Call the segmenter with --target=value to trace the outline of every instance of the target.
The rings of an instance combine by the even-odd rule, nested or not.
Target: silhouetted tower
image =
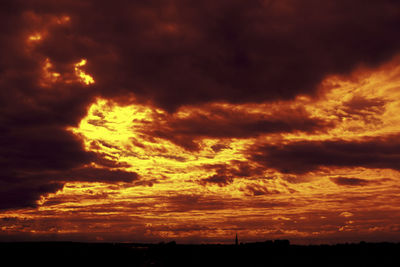
[[[238,236],[236,232],[235,244],[237,247],[238,243]]]

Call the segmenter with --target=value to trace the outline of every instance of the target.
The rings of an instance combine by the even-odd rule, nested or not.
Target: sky
[[[357,0],[246,0],[161,1],[43,0],[12,0],[0,2],[0,241],[158,242],[199,243],[233,243],[237,233],[241,242],[287,239],[299,244],[400,241],[400,26],[400,2],[392,0],[367,1]]]

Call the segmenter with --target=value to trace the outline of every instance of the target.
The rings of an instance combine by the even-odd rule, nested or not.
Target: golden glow
[[[59,82],[60,83],[71,84],[69,83],[77,82],[76,78],[78,78],[78,81],[86,85],[94,84],[94,79],[79,68],[85,65],[87,61],[84,59],[74,65],[74,74],[66,72],[62,74],[55,72],[53,64],[49,58],[45,58],[42,68],[42,76],[39,84],[43,87],[51,87],[55,83]]]
[[[40,82],[40,85],[43,87],[48,87],[52,85],[54,83],[58,81],[61,77],[60,73],[54,72],[53,69],[53,65],[50,60],[49,58],[46,58],[43,64],[42,71],[42,78]]]
[[[83,70],[83,67],[87,64],[87,60],[83,59],[71,66],[71,70],[61,73],[54,71],[55,67],[49,58],[45,56],[42,68],[42,75],[39,82],[40,86],[49,88],[56,83],[70,84],[78,81],[86,85],[90,85],[95,83],[94,78]],[[60,16],[41,16],[33,12],[26,12],[24,15],[31,24],[35,31],[30,33],[28,36],[24,35],[26,43],[25,51],[29,54],[33,54],[37,43],[46,39],[51,32],[51,27],[67,27],[71,20],[70,16],[66,15]]]
[[[70,18],[69,16],[62,16],[60,17],[56,17],[53,19],[56,24],[64,24],[69,23],[71,19]]]
[[[389,233],[400,230],[400,224],[394,222],[393,218],[400,218],[399,185],[400,174],[397,170],[356,167],[339,168],[331,167],[299,175],[282,173],[272,169],[266,169],[249,159],[247,152],[252,145],[266,142],[288,144],[293,141],[342,139],[355,141],[368,137],[380,137],[400,133],[400,68],[397,60],[376,70],[359,69],[350,77],[331,76],[321,84],[321,96],[317,99],[301,96],[294,100],[275,103],[247,104],[211,103],[195,106],[185,106],[170,114],[156,107],[137,102],[130,105],[121,105],[111,100],[99,98],[91,105],[78,127],[67,129],[83,139],[86,150],[95,153],[111,164],[109,168],[139,173],[139,178],[129,183],[67,182],[62,190],[42,197],[37,203],[39,208],[1,212],[0,218],[14,218],[5,220],[1,228],[3,232],[56,233],[81,233],[91,240],[112,240],[107,234],[111,232],[121,240],[131,241],[168,239],[193,240],[206,236],[210,240],[232,240],[236,232],[250,240],[281,238],[304,240],[334,236],[338,234],[351,233],[361,236],[376,232]],[[224,121],[223,115],[232,113],[259,118],[276,118],[277,114],[283,117],[294,110],[304,110],[309,117],[329,122],[331,126],[315,131],[295,131],[288,133],[266,133],[251,137],[211,137],[204,134],[199,136],[179,135],[171,122],[201,118],[209,120]],[[334,183],[331,179],[340,177],[361,178],[367,182],[365,186],[345,186]],[[86,85],[94,83],[93,78],[80,69],[88,63],[84,59],[75,64],[75,75]],[[54,72],[50,61],[46,60],[44,67],[47,79],[58,79],[60,75]],[[184,149],[188,142],[193,142],[198,149]],[[103,167],[101,161],[95,161],[91,167]],[[166,129],[170,132],[170,136],[157,133]],[[218,184],[219,179],[229,176],[227,181]],[[53,228],[47,226],[58,219]],[[250,175],[241,174],[247,170]],[[221,111],[214,115],[213,110]],[[385,219],[389,213],[391,219]]]
[[[305,107],[305,109],[316,117],[334,122],[336,126],[325,133],[309,134],[300,134],[296,133],[284,134],[285,139],[294,140],[328,140],[337,138],[349,140],[358,140],[363,137],[373,137],[384,136],[400,132],[400,106],[399,102],[400,96],[400,66],[397,64],[389,63],[376,70],[362,69],[358,70],[351,76],[346,77],[334,76],[329,77],[321,84],[326,93],[324,97],[317,102],[307,99],[300,99],[296,102]],[[398,58],[393,61],[397,63],[400,59]]]
[[[87,85],[94,84],[95,81],[94,81],[93,77],[92,77],[84,72],[81,68],[82,67],[86,65],[87,61],[86,59],[82,59],[81,61],[75,64],[75,72],[77,76],[80,80],[82,82]]]
[[[71,129],[74,133],[84,136],[87,150],[95,151],[98,153],[106,153],[107,159],[112,160],[118,157],[118,162],[124,162],[130,165],[126,170],[134,171],[140,174],[142,178],[148,180],[161,179],[170,173],[176,173],[176,175],[170,177],[170,182],[176,180],[179,182],[174,185],[182,188],[193,187],[193,182],[181,183],[182,180],[195,181],[210,175],[210,172],[201,168],[202,164],[223,164],[232,160],[244,160],[244,156],[240,151],[251,141],[247,140],[229,140],[230,147],[217,153],[210,148],[220,140],[212,139],[204,139],[201,143],[202,150],[195,153],[187,151],[183,148],[166,140],[159,138],[146,136],[142,132],[146,130],[146,127],[153,123],[157,123],[154,118],[165,115],[164,111],[146,106],[142,105],[134,105],[121,107],[113,103],[100,98],[89,110],[88,115],[85,119],[81,121],[79,128]]]
[[[33,42],[42,40],[42,35],[38,33],[36,33],[34,34],[29,36],[28,39],[28,40]]]
[[[237,177],[230,183],[220,186],[216,184],[201,184],[202,179],[218,174],[216,169],[204,167],[228,164],[236,160],[257,167],[245,157],[246,148],[258,142],[290,142],[294,140],[330,140],[336,138],[352,140],[365,136],[380,136],[400,131],[396,124],[400,114],[397,94],[387,93],[394,88],[398,88],[400,79],[388,81],[383,72],[372,72],[364,79],[355,84],[350,78],[329,77],[323,84],[336,83],[341,85],[328,91],[326,96],[317,101],[304,97],[289,102],[235,105],[227,103],[215,103],[203,106],[183,107],[171,116],[159,109],[139,104],[128,106],[119,106],[115,103],[100,98],[90,109],[88,115],[77,128],[70,130],[84,137],[87,150],[107,155],[108,159],[128,163],[126,170],[138,172],[144,181],[156,180],[152,187],[133,186],[116,189],[113,196],[102,200],[107,205],[113,204],[118,207],[117,201],[123,202],[128,199],[131,204],[141,206],[136,212],[147,224],[146,233],[164,238],[188,238],[194,236],[203,236],[221,238],[233,236],[235,228],[243,222],[255,222],[266,227],[251,227],[240,234],[255,238],[261,235],[269,237],[289,236],[299,238],[334,234],[338,232],[370,232],[371,227],[357,217],[370,211],[375,206],[385,205],[390,212],[398,213],[397,200],[392,197],[400,192],[400,188],[394,186],[400,175],[398,171],[357,168],[332,168],[301,175],[287,175],[269,169],[253,177]],[[188,151],[168,140],[147,135],[149,129],[156,128],[174,119],[189,119],[195,116],[211,118],[216,116],[210,112],[215,109],[267,117],[282,111],[285,106],[293,110],[302,106],[314,117],[332,122],[334,126],[320,132],[311,133],[301,132],[281,134],[268,134],[254,138],[215,138],[199,137],[196,141],[201,149],[197,151]],[[371,181],[381,181],[362,188],[337,186],[329,178],[342,177],[359,177]],[[184,231],[173,230],[190,224],[217,225],[216,230]],[[318,228],[325,224],[321,220],[338,220],[330,226],[311,231],[302,227],[308,223]],[[370,204],[359,205],[357,201],[342,201],[355,196],[371,199]],[[398,68],[391,68],[388,77],[394,77],[400,72]],[[215,152],[211,146],[224,143],[224,149]],[[199,196],[212,204],[200,203]],[[192,202],[189,207],[185,207],[185,201]],[[168,218],[168,222],[162,222],[159,218]],[[370,92],[374,88],[379,88],[379,92]],[[117,210],[109,215],[118,216]],[[145,208],[139,204],[146,200]],[[217,211],[209,205],[217,205]],[[232,222],[226,221],[225,217],[231,218]],[[389,206],[386,202],[395,203]]]
[[[28,35],[27,40],[28,45],[31,45],[43,40],[49,33],[49,28],[50,28],[56,25],[59,27],[66,26],[69,22],[70,24],[71,19],[68,15],[62,16],[55,16],[43,17],[36,14],[32,12],[26,12],[25,15],[30,22],[30,26],[34,28],[35,28],[35,32],[32,33]]]

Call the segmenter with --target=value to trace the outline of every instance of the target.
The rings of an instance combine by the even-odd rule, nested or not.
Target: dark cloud
[[[200,183],[201,184],[205,185],[208,184],[216,184],[221,187],[229,184],[233,182],[233,178],[234,177],[225,175],[225,173],[221,172],[223,173],[218,173],[210,176],[201,180]]]
[[[262,134],[296,132],[302,131],[309,132],[323,131],[333,126],[333,123],[316,118],[312,118],[303,108],[288,108],[284,110],[274,111],[270,114],[255,113],[250,113],[246,110],[236,110],[231,108],[215,107],[205,105],[201,111],[195,111],[188,116],[183,118],[173,115],[157,115],[155,118],[156,122],[145,130],[148,135],[166,139],[189,150],[198,150],[199,146],[196,140],[203,138],[244,138],[255,137]]]
[[[342,107],[341,106],[337,115],[340,117],[355,119],[363,119],[366,123],[378,125],[382,123],[381,119],[378,117],[385,112],[385,107],[386,103],[383,99],[373,98],[368,99],[363,97],[358,96],[354,96],[353,98],[348,101],[344,103]]]
[[[233,102],[255,102],[280,99],[290,99],[300,94],[313,94],[322,79],[328,74],[347,73],[359,64],[374,65],[381,63],[397,53],[400,45],[399,30],[399,3],[391,0],[379,1],[328,1],[322,2],[314,0],[306,1],[294,0],[274,1],[267,5],[260,1],[247,2],[226,0],[216,2],[204,1],[199,2],[175,1],[168,2],[148,1],[144,2],[114,1],[112,5],[105,1],[60,2],[56,5],[51,1],[17,1],[21,10],[31,10],[39,14],[69,14],[72,23],[67,27],[52,27],[48,37],[36,50],[46,55],[59,65],[74,62],[85,56],[89,61],[88,70],[97,78],[98,92],[107,96],[115,96],[131,91],[144,100],[152,99],[164,108],[173,109],[182,105],[218,100]]]
[[[65,83],[56,83],[50,86],[42,86],[43,74],[43,66],[46,61],[47,55],[37,51],[28,42],[28,36],[47,27],[55,15],[49,15],[35,14],[32,9],[26,7],[23,2],[15,1],[6,3],[2,1],[0,45],[1,46],[0,81],[0,129],[2,133],[0,139],[0,157],[1,209],[29,207],[34,207],[41,195],[57,191],[63,187],[63,183],[57,178],[60,173],[91,163],[97,156],[84,151],[82,142],[73,134],[65,129],[69,126],[75,126],[87,112],[87,107],[92,100],[92,95],[77,82]],[[54,179],[48,176],[49,172],[54,173]]]
[[[262,185],[254,183],[254,184],[247,185],[247,186],[241,189],[247,196],[257,196],[264,195],[277,194],[281,193],[277,190],[272,190],[268,189],[265,185]]]
[[[211,171],[213,171],[216,173],[206,178],[200,179],[199,183],[203,185],[212,184],[216,184],[221,187],[232,183],[235,178],[241,178],[250,177],[254,178],[258,176],[262,176],[263,174],[264,168],[257,166],[253,166],[246,162],[242,161],[233,160],[226,164],[206,164],[201,166],[201,168]]]
[[[276,169],[284,173],[295,173],[299,174],[317,170],[321,167],[354,167],[377,168],[387,168],[396,170],[400,170],[400,149],[399,136],[395,135],[382,138],[365,138],[364,140],[356,141],[337,140],[335,141],[302,141],[294,142],[284,145],[260,145],[253,150],[255,151],[249,151],[251,159],[269,168]]]
[[[40,196],[45,195],[50,192],[54,192],[63,188],[63,183],[48,183],[39,181],[35,183],[31,181],[14,181],[11,183],[0,181],[0,210],[14,208],[25,208],[29,207],[33,208],[37,206],[36,200],[40,199]],[[8,180],[13,177],[7,177]]]
[[[61,173],[81,165],[89,163],[95,156],[91,153],[84,152],[81,142],[75,136],[68,132],[54,127],[23,127],[22,125],[9,128],[5,131],[0,139],[0,151],[1,155],[0,162],[1,174],[0,172],[1,194],[2,204],[0,208],[20,208],[26,206],[32,207],[40,197],[40,195],[55,191],[62,188],[62,182],[56,177]],[[48,176],[48,172],[56,174],[52,178]]]
[[[117,39],[109,44],[118,55],[127,55],[121,66],[125,69],[118,69],[120,81],[140,95],[146,98],[151,97],[160,105],[169,109],[182,105],[217,100],[236,102],[246,102],[282,99],[290,99],[300,94],[307,94],[315,92],[317,85],[329,73],[346,73],[360,63],[376,64],[385,60],[398,51],[399,45],[398,31],[399,14],[393,11],[400,7],[394,1],[374,2],[353,1],[349,3],[344,1],[331,1],[322,3],[318,1],[276,1],[266,10],[260,2],[222,1],[211,4],[207,1],[192,3],[176,1],[164,6],[133,6],[126,12],[138,15],[134,20],[123,16],[119,20],[120,36],[126,43],[121,45],[121,39]],[[114,71],[107,75],[111,75],[114,85]]]
[[[136,180],[139,178],[138,173],[119,170],[113,170],[102,168],[96,168],[85,167],[74,170],[72,170],[64,174],[60,174],[60,179],[65,179],[66,181],[70,180],[75,181],[102,182],[114,183],[119,182],[131,182]]]
[[[86,164],[95,159],[95,155],[84,151],[82,143],[76,136],[69,132],[55,127],[50,127],[42,126],[34,127],[22,126],[24,125],[8,128],[6,133],[4,133],[0,139],[0,150],[3,157],[1,158],[0,165],[3,170],[6,169],[32,171],[42,170],[43,168],[47,170],[64,170],[75,167],[81,164]],[[4,127],[11,126],[10,124]]]
[[[337,185],[346,186],[361,186],[374,185],[378,185],[391,180],[390,178],[385,178],[370,180],[363,179],[359,178],[355,178],[351,177],[352,178],[346,177],[333,177],[329,179]]]
[[[348,186],[365,186],[371,184],[372,182],[368,180],[357,178],[338,177],[334,177],[329,179],[337,185]]]
[[[216,144],[212,146],[211,147],[212,150],[216,153],[217,153],[225,149],[229,149],[230,148],[229,146],[224,144],[219,143],[217,144]]]
[[[201,168],[211,171],[215,172],[216,173],[200,180],[199,183],[203,185],[212,184],[216,184],[221,187],[229,184],[233,182],[234,177],[232,177],[232,174],[230,169],[228,165],[222,164],[205,164],[207,165],[202,165]]]
[[[44,165],[40,170],[30,171],[20,167],[17,171],[2,171],[2,176],[0,176],[0,184],[1,202],[0,209],[32,207],[37,207],[36,201],[43,195],[57,191],[63,188],[65,182],[101,182],[113,184],[122,182],[127,183],[137,181],[139,178],[138,173],[119,170],[112,170],[103,168],[85,167],[81,167],[73,169],[59,170],[61,169],[48,169]],[[148,184],[144,180],[142,184]]]
[[[347,113],[351,114],[353,113],[359,115],[367,114],[371,113],[375,113],[382,114],[384,110],[384,106],[386,103],[383,99],[371,98],[373,99],[368,99],[357,96],[355,96],[350,100],[344,103],[344,110],[348,112]]]

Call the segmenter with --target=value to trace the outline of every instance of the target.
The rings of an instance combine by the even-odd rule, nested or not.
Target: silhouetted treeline
[[[181,245],[174,242],[154,244],[102,243],[45,242],[9,243],[0,243],[0,255],[3,262],[11,259],[14,267],[19,265],[30,266],[38,264],[42,266],[94,266],[98,265],[105,266],[225,266],[322,266],[326,267],[335,266],[400,266],[400,243],[367,243],[328,245],[312,245],[308,246],[290,245],[289,240],[276,240],[236,245]]]

